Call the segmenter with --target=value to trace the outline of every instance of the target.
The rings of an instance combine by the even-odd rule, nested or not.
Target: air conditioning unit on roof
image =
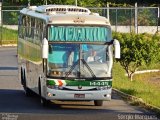
[[[89,9],[81,7],[74,6],[64,5],[45,5],[37,7],[36,12],[45,13],[49,14],[53,14],[58,13],[56,14],[61,13],[59,14],[73,13],[74,15],[74,13],[89,14],[91,13]]]

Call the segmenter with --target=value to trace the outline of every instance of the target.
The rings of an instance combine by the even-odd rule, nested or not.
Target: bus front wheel
[[[46,98],[43,98],[41,90],[41,84],[39,80],[39,86],[38,84],[39,90],[40,102],[44,107],[49,105],[50,101],[45,99]]]
[[[97,106],[102,106],[103,105],[103,101],[101,100],[94,100],[94,105]]]
[[[25,71],[23,75],[22,73],[23,76],[21,77],[23,81],[23,85],[24,91],[26,96],[28,97],[32,96],[32,91],[27,87],[26,80]]]

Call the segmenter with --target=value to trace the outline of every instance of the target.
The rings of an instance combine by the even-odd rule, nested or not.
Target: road
[[[94,106],[92,102],[64,102],[56,101],[49,107],[44,107],[40,104],[38,96],[34,95],[33,97],[26,97],[24,94],[23,89],[17,76],[18,71],[17,66],[17,57],[16,48],[14,47],[0,47],[0,120],[119,120],[129,120],[136,119],[140,120],[140,118],[141,118],[145,120],[146,117],[151,119],[149,120],[153,120],[157,119],[155,115],[152,113],[140,107],[136,106],[131,106],[128,102],[124,101],[118,96],[114,93],[113,92],[112,100],[110,101],[106,101],[102,107],[98,107]]]

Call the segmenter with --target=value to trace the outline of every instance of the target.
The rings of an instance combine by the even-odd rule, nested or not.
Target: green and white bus
[[[20,11],[19,21],[18,38],[18,55],[19,77],[23,86],[26,95],[30,95],[31,91],[37,93],[40,97],[42,105],[47,105],[49,101],[56,100],[94,101],[95,106],[102,106],[104,100],[111,100],[112,82],[112,76],[113,56],[116,58],[120,58],[120,45],[118,41],[112,39],[111,27],[109,22],[107,18],[100,16],[96,13],[92,13],[89,9],[81,7],[65,5],[44,5],[40,6],[31,6],[24,8]],[[113,46],[114,48],[114,55],[113,52]]]

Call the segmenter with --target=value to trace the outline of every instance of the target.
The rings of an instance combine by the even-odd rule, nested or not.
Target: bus
[[[120,44],[118,40],[112,38],[111,26],[109,20],[106,18],[101,16],[97,13],[93,13],[87,8],[69,5],[42,5],[40,6],[30,6],[23,8],[20,12],[18,30],[18,68],[19,78],[24,88],[24,92],[28,97],[33,92],[39,95],[42,105],[48,105],[49,102],[54,100],[67,101],[93,101],[95,106],[102,106],[104,101],[111,100],[112,84],[112,75],[113,57],[120,58]]]

